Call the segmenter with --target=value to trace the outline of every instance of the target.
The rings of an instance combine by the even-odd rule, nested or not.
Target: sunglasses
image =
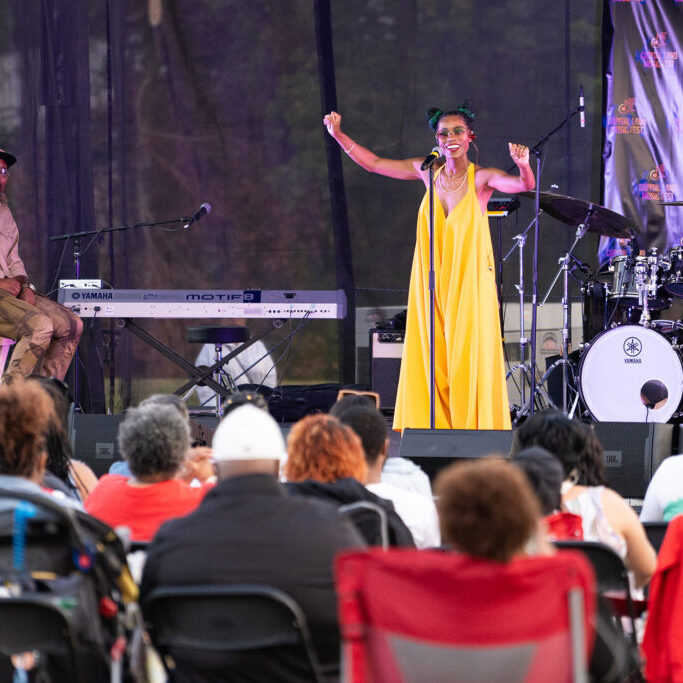
[[[436,136],[441,138],[446,139],[452,134],[457,136],[461,135],[467,131],[467,128],[463,127],[458,127],[451,129],[442,129],[436,132]]]
[[[361,391],[349,389],[340,389],[337,396],[337,402],[344,398],[348,396],[361,396],[367,398],[369,402],[374,403],[376,409],[379,410],[380,408],[380,398],[379,393],[370,391]]]

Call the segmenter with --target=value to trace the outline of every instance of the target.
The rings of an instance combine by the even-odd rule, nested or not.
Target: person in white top
[[[336,403],[329,412],[349,427],[360,437],[368,467],[367,488],[373,493],[392,502],[397,513],[411,532],[417,548],[439,547],[440,543],[439,523],[435,505],[432,498],[396,486],[390,483],[381,481],[382,470],[387,458],[388,441],[386,421],[379,411],[369,402],[358,401],[356,397],[350,396]]]
[[[664,459],[655,472],[648,486],[640,515],[641,522],[670,521],[674,516],[683,513],[683,455],[675,455]]]
[[[223,366],[224,370],[232,377],[237,386],[245,384],[261,385],[272,388],[277,387],[277,373],[274,362],[262,341],[257,341],[234,357]],[[205,344],[201,348],[194,365],[211,367],[215,362],[215,344]],[[210,406],[215,393],[211,388],[200,385],[197,389],[197,395],[202,406]],[[222,358],[235,349],[241,344],[222,344]]]
[[[633,574],[636,587],[642,587],[649,581],[656,568],[656,554],[648,540],[642,525],[626,500],[615,491],[603,485],[605,480],[602,447],[592,427],[578,420],[571,420],[559,411],[538,412],[527,419],[521,427],[517,429],[513,450],[536,446],[544,448],[557,457],[562,465],[564,480],[561,491],[563,509],[582,517],[583,540],[601,542],[611,547],[624,561],[627,567]]]

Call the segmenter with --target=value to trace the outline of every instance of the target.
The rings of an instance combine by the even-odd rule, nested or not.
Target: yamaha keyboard
[[[58,291],[58,301],[82,318],[181,318],[185,319],[210,318],[300,318],[323,319],[344,318],[346,314],[346,296],[343,290],[144,290],[81,289],[63,288]]]

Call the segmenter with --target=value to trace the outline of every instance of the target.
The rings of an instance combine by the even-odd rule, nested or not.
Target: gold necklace
[[[445,165],[443,171],[439,175],[439,184],[442,190],[447,193],[456,193],[460,191],[465,183],[467,179],[469,163],[462,175],[463,177],[460,183],[457,188],[453,189],[446,187],[445,181],[443,179],[444,175],[449,176],[445,171]],[[456,178],[459,176],[451,176]]]

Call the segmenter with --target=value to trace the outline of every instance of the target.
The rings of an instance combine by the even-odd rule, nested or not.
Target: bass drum
[[[677,411],[683,395],[683,365],[680,354],[667,337],[655,330],[637,325],[624,325],[602,332],[590,343],[581,360],[579,371],[581,397],[594,419],[598,421],[631,422],[668,422]]]

